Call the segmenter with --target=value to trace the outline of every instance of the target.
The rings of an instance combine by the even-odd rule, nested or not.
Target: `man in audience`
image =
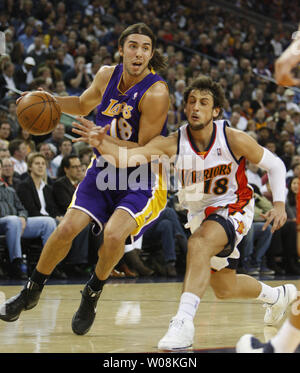
[[[60,168],[64,171],[65,175],[57,180],[53,185],[54,198],[58,207],[60,215],[64,215],[66,212],[77,186],[81,179],[82,172],[80,160],[77,155],[68,155],[62,159]],[[82,276],[86,275],[84,269],[88,266],[89,248],[89,234],[91,226],[89,224],[84,230],[79,233],[73,241],[71,249],[64,261],[65,263],[64,268],[67,274],[74,276]]]
[[[18,185],[21,181],[19,174],[14,171],[14,165],[12,161],[9,157],[7,157],[2,159],[2,177],[5,183],[9,186],[16,190]]]
[[[60,176],[57,173],[59,167],[60,167],[62,159],[66,156],[70,155],[72,151],[72,142],[70,139],[64,138],[66,139],[63,139],[59,148],[59,150],[60,154],[59,154],[52,160],[51,164],[53,172],[56,178]]]
[[[25,160],[26,158],[27,153],[27,149],[26,145],[24,141],[20,139],[15,139],[10,142],[9,146],[9,150],[11,155],[11,159],[14,165],[14,171],[20,175],[21,176],[27,172],[27,164]]]
[[[50,217],[28,217],[28,213],[22,204],[15,190],[7,185],[2,178],[2,162],[0,159],[0,234],[5,235],[9,256],[11,274],[13,278],[22,279],[27,279],[27,268],[22,259],[21,237],[28,238],[33,238],[42,237],[43,246],[56,227],[56,224],[54,219]]]

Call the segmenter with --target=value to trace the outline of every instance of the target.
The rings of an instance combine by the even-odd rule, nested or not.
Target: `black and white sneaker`
[[[75,334],[82,335],[86,334],[90,329],[94,321],[96,314],[96,308],[98,300],[102,291],[103,290],[97,291],[93,291],[87,284],[82,292],[81,290],[82,297],[80,305],[77,311],[74,315],[72,319],[72,329]]]
[[[12,322],[17,320],[23,310],[29,310],[35,307],[39,300],[41,294],[41,290],[39,285],[34,282],[29,280],[19,294],[9,299],[3,304],[0,307],[0,319],[7,322]]]

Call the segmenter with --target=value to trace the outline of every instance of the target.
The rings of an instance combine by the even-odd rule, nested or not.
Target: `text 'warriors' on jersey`
[[[252,198],[253,190],[248,184],[245,169],[245,158],[237,160],[231,150],[228,143],[225,129],[227,125],[226,121],[220,120],[213,123],[214,128],[211,140],[207,150],[203,152],[198,151],[190,133],[188,124],[181,127],[178,131],[178,155],[175,165],[175,172],[178,180],[179,200],[182,205],[192,213],[200,213],[204,212],[204,216],[208,216],[212,212],[220,207],[224,208],[228,208],[229,213],[233,213],[238,212],[243,213],[244,208]]]

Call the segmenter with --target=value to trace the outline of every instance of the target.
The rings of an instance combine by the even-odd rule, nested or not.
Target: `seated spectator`
[[[24,91],[28,90],[30,85],[33,81],[34,77],[33,71],[36,64],[35,60],[31,57],[26,57],[23,64],[16,69],[15,74],[15,81],[18,89],[22,91]]]
[[[58,96],[68,96],[68,93],[67,93],[65,84],[63,80],[59,81],[57,81],[55,86],[55,90],[54,94]]]
[[[262,185],[262,172],[257,165],[247,162],[246,175],[247,175],[248,183],[257,187],[260,193],[261,193]]]
[[[266,198],[261,195],[259,189],[256,185],[251,185],[254,188],[255,208],[253,223],[248,233],[244,238],[239,246],[239,250],[241,251],[241,259],[242,267],[248,275],[271,275],[275,273],[275,271],[267,267],[264,259],[268,249],[269,249],[272,237],[271,227],[269,225],[266,230],[262,229],[265,223],[265,222],[261,215],[265,213],[272,208],[271,202]]]
[[[20,139],[15,139],[10,142],[9,146],[9,150],[11,155],[11,159],[14,165],[14,171],[20,175],[21,176],[27,172],[27,164],[25,160],[26,158],[27,153],[27,149],[26,145],[24,141]]]
[[[273,140],[274,138],[273,134],[271,129],[267,127],[262,127],[256,132],[257,134],[257,140],[260,145],[265,146],[266,144],[267,143]]]
[[[287,176],[286,180],[288,186],[289,184],[294,177],[299,177],[300,179],[300,162],[298,163],[292,163],[291,169],[287,172]]]
[[[284,96],[286,99],[286,108],[288,112],[292,112],[297,111],[295,112],[300,112],[299,106],[294,102],[295,92],[291,89],[286,89],[284,95]]]
[[[1,140],[6,144],[7,148],[9,144],[9,140],[11,133],[11,128],[9,123],[4,121],[3,120],[0,124],[0,140]]]
[[[254,119],[256,123],[256,130],[258,130],[262,128],[263,127],[267,127],[267,125],[265,111],[264,109],[258,109],[256,112]]]
[[[19,128],[18,134],[16,138],[19,139],[23,140],[25,144],[27,149],[27,152],[26,157],[29,153],[34,152],[35,152],[36,148],[35,142],[32,139],[32,135],[27,131],[21,127]]]
[[[44,245],[56,227],[56,224],[54,219],[50,217],[28,217],[28,213],[22,204],[15,190],[7,185],[2,179],[2,162],[0,159],[0,230],[0,234],[5,234],[9,255],[11,274],[15,279],[27,279],[27,268],[22,259],[21,237],[26,238],[41,238]]]
[[[44,141],[47,143],[49,143],[55,146],[57,151],[58,151],[59,148],[61,144],[64,139],[65,133],[65,128],[63,124],[59,122],[52,132],[50,137]]]
[[[28,212],[28,216],[50,216],[55,219],[58,223],[62,220],[62,216],[61,216],[54,200],[52,188],[45,183],[46,175],[46,158],[40,153],[31,153],[28,159],[28,168],[29,174],[27,178],[20,183],[17,188],[17,193],[23,205]]]
[[[57,149],[56,148],[53,144],[44,142],[40,143],[37,147],[38,152],[42,154],[45,157],[46,161],[46,169],[48,180],[47,178],[47,183],[50,184],[56,179],[56,176],[53,168],[51,163],[57,153]]]
[[[13,63],[11,62],[5,62],[3,66],[2,72],[1,70],[0,73],[0,99],[10,99],[15,96],[15,90],[17,89],[17,85],[14,77],[15,67]]]
[[[76,155],[70,155],[63,158],[60,167],[65,175],[56,180],[53,185],[53,189],[54,199],[58,208],[60,215],[65,215],[70,204],[74,193],[78,184],[81,180],[82,172],[80,161]],[[88,261],[89,255],[89,249],[91,250],[98,251],[99,247],[97,244],[97,240],[93,243],[98,247],[89,247],[89,236],[91,228],[91,224],[90,224],[78,234],[73,241],[71,249],[64,261],[64,269],[68,276],[82,276],[86,275],[85,270],[89,263]]]
[[[283,145],[283,153],[280,157],[284,163],[286,167],[287,171],[290,170],[293,156],[296,154],[295,151],[295,146],[292,141],[285,141]]]
[[[279,133],[280,132],[283,130],[285,123],[288,118],[288,113],[286,107],[280,107],[277,112],[276,115],[277,113],[275,120],[276,118],[276,129]]]
[[[238,120],[234,128],[236,128],[242,131],[244,131],[247,129],[248,125],[248,121],[245,117],[241,115],[241,109],[240,105],[236,104],[235,104],[232,109],[232,119],[235,123],[236,120]],[[238,116],[236,114],[237,112]]]
[[[300,266],[298,260],[297,247],[296,215],[297,213],[296,202],[296,195],[298,191],[299,183],[299,178],[295,177],[289,182],[286,203],[287,220],[283,227],[276,231],[273,234],[269,250],[267,252],[268,266],[275,270],[276,274],[300,275]]]
[[[253,92],[253,98],[251,102],[251,107],[253,110],[253,112],[257,112],[258,109],[265,109],[263,101],[264,97],[264,94],[262,89],[258,88]]]
[[[145,233],[143,237],[143,241],[150,241],[151,243],[156,241],[160,241],[162,247],[165,267],[167,276],[173,277],[177,276],[176,265],[176,241],[178,240],[179,245],[181,250],[186,254],[187,250],[187,238],[185,234],[184,230],[174,209],[167,206],[162,212],[159,217],[156,223],[151,226]]]
[[[48,51],[47,46],[43,43],[43,39],[42,35],[36,35],[34,38],[34,43],[32,43],[29,47],[27,51],[28,56],[30,56],[35,62],[37,66],[45,62]]]
[[[11,138],[14,139],[17,135],[20,127],[18,121],[18,119],[16,113],[16,103],[14,99],[7,101],[8,113],[6,121],[10,124],[11,128]]]
[[[79,150],[79,154],[78,154],[81,164],[84,164],[89,165],[93,156],[94,155],[93,150],[90,146],[86,146]]]
[[[75,65],[74,69],[70,69],[65,73],[64,80],[67,88],[67,92],[71,95],[80,95],[84,90],[88,88],[88,87],[91,82],[91,80],[86,70],[85,62],[85,58],[80,56],[78,57],[77,57],[75,61]]]
[[[20,175],[14,171],[14,165],[10,157],[7,157],[2,159],[2,178],[6,184],[16,190],[18,186],[21,181]]]
[[[8,149],[7,147],[6,149],[6,144],[4,143],[0,140],[0,159],[9,158],[10,158],[10,153]]]
[[[66,156],[70,155],[72,152],[72,142],[70,139],[64,138],[66,139],[63,139],[59,147],[59,152],[60,152],[51,162],[52,169],[53,171],[54,177],[57,177],[57,172],[59,167],[60,167],[62,159]]]

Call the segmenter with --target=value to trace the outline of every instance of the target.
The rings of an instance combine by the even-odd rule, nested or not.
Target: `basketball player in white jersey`
[[[188,242],[187,265],[181,298],[177,314],[171,320],[168,332],[158,343],[158,348],[166,350],[185,349],[193,345],[194,327],[193,320],[204,293],[210,284],[219,299],[237,298],[254,298],[266,303],[267,308],[264,320],[267,325],[277,324],[283,317],[289,304],[296,298],[296,286],[289,284],[273,288],[247,275],[237,275],[236,271],[239,255],[237,246],[252,224],[254,205],[252,190],[247,184],[245,172],[245,159],[267,171],[273,195],[273,208],[265,216],[266,221],[263,230],[272,223],[272,232],[278,229],[286,222],[285,201],[285,179],[286,171],[283,162],[245,133],[229,127],[226,121],[217,120],[222,114],[224,95],[221,86],[207,77],[198,77],[185,91],[184,98],[187,121],[177,132],[165,138],[158,136],[144,146],[126,150],[128,163],[124,164],[118,148],[106,140],[105,129],[95,130],[93,123],[80,118],[81,125],[73,124],[78,128],[72,130],[82,137],[77,141],[86,141],[98,149],[103,156],[114,156],[117,167],[129,167],[134,164],[150,162],[154,155],[161,157],[165,155],[174,160],[180,188],[179,197],[184,207],[188,209],[188,225],[192,233]]]
[[[239,353],[294,353],[300,343],[300,294],[298,290],[298,296],[291,308],[291,313],[288,319],[283,324],[277,334],[270,340],[266,343],[262,343],[252,335],[247,334],[240,338],[235,349]],[[291,44],[275,62],[275,79],[278,84],[284,86],[300,86],[300,79],[297,79],[294,75],[293,70],[300,62],[300,26],[298,32]],[[298,210],[297,225],[298,223],[297,242],[298,254],[300,257],[300,214]],[[298,192],[298,205],[300,201],[300,192]]]

